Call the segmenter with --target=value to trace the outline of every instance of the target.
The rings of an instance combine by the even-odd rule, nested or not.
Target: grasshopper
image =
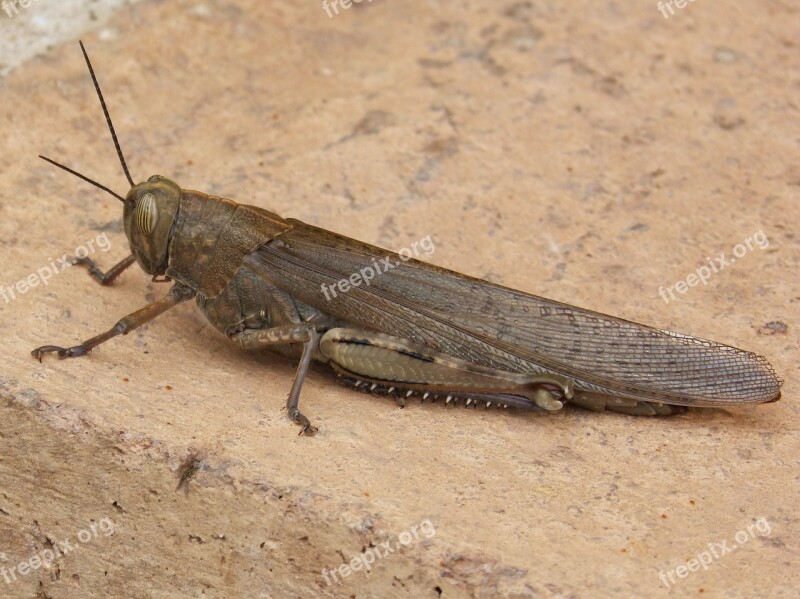
[[[158,174],[137,185],[132,179],[89,57],[82,42],[81,48],[130,190],[123,196],[53,160],[41,158],[116,197],[123,203],[124,226],[131,254],[105,273],[88,258],[77,259],[101,285],[108,285],[135,262],[156,281],[175,282],[166,296],[119,320],[114,327],[74,347],[42,346],[31,352],[36,359],[53,352],[60,358],[80,357],[113,337],[124,335],[179,304],[193,298],[213,327],[248,351],[267,347],[300,360],[286,405],[289,417],[301,426],[300,434],[318,430],[298,408],[301,389],[312,359],[331,365],[341,382],[364,391],[393,396],[402,407],[407,397],[444,398],[446,404],[558,411],[567,403],[598,411],[607,410],[636,415],[666,415],[685,410],[686,406],[711,407],[777,401],[782,383],[765,357],[723,344],[663,330],[510,289],[409,258],[272,212],[183,188]],[[353,285],[347,293],[329,293],[337,282],[378,267],[378,260],[393,266],[363,286]]]

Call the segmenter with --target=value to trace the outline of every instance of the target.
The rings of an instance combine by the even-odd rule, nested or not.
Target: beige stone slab
[[[85,35],[135,179],[164,174],[186,187],[233,198],[396,250],[430,234],[437,245],[431,262],[541,295],[766,354],[786,381],[782,402],[753,408],[699,411],[668,419],[643,419],[573,410],[546,416],[478,412],[415,404],[404,408],[339,387],[324,369],[315,369],[304,387],[302,406],[320,430],[316,438],[301,438],[282,410],[295,367],[273,354],[241,354],[187,304],[81,360],[34,362],[28,352],[45,343],[72,344],[95,334],[166,291],[134,269],[109,288],[101,288],[72,268],[0,305],[0,568],[9,568],[109,517],[115,532],[95,535],[51,566],[0,584],[1,597],[660,597],[669,594],[658,574],[673,572],[715,544],[749,536],[736,549],[670,585],[672,597],[794,597],[798,588],[798,310],[799,134],[797,9],[787,2],[690,3],[665,20],[654,3],[400,2],[378,0],[353,6],[330,19],[319,3],[174,1],[127,6],[108,23],[116,36]],[[112,248],[95,256],[106,268],[127,254],[118,202],[35,158],[43,152],[123,192],[126,188],[75,39],[56,46],[0,81],[0,284],[7,288],[105,232]],[[761,231],[770,240],[668,304],[658,293]],[[321,574],[428,521],[435,531],[328,586]]]

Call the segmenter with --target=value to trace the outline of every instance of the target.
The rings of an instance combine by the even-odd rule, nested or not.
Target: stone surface
[[[0,386],[0,597],[594,597],[667,596],[673,596],[794,597],[798,589],[798,305],[798,88],[797,9],[784,2],[691,3],[665,19],[654,3],[364,2],[329,18],[319,3],[179,1],[127,5],[98,32],[84,35],[136,180],[160,172],[189,187],[250,203],[396,250],[430,234],[437,246],[429,261],[537,294],[749,349],[768,356],[785,381],[783,401],[760,407],[699,411],[668,419],[642,419],[572,410],[547,416],[473,411],[414,404],[404,408],[339,387],[323,368],[315,369],[304,387],[303,409],[321,429],[316,438],[301,438],[281,410],[295,367],[272,354],[243,354],[213,330],[189,304],[79,360],[34,362],[28,352],[43,343],[71,344],[91,336],[165,291],[134,268],[110,288],[101,288],[72,268],[0,305],[3,359]],[[93,256],[106,268],[128,254],[117,201],[35,158],[46,153],[124,193],[124,182],[74,36],[0,80],[0,120],[5,149],[0,158],[0,284],[7,288],[104,233],[112,247]],[[769,241],[667,304],[658,293],[761,231]],[[323,576],[371,546],[410,544],[329,586]],[[1,574],[63,542],[79,548],[7,584]],[[724,542],[730,551],[702,567],[691,560]]]
[[[138,0],[93,0],[89,3],[79,0],[61,0],[57,3],[44,0],[7,0],[0,3],[0,76],[5,76],[33,57],[45,52],[57,44],[74,38],[83,32],[100,28],[100,36],[107,40],[113,38],[117,32],[114,28],[104,28],[105,23],[122,6],[130,4]]]

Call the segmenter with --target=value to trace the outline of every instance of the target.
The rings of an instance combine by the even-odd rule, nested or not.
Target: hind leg
[[[448,395],[448,404],[452,397],[464,398],[465,403],[475,401],[491,405],[495,403],[523,408],[539,408],[551,411],[559,410],[574,393],[571,379],[555,374],[519,374],[481,366],[442,353],[397,337],[352,329],[336,328],[326,332],[319,342],[320,352],[340,374],[357,382],[369,385],[368,391],[392,393],[401,389],[408,397],[416,392],[425,397],[432,395]]]

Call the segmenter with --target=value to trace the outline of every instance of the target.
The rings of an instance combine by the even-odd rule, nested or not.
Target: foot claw
[[[302,436],[300,435],[306,434],[310,436],[314,435],[318,430],[318,428],[309,424],[303,426],[298,434],[298,436]]]
[[[310,436],[315,434],[318,430],[318,428],[312,425],[308,419],[302,414],[296,410],[290,414],[290,418],[295,422],[303,426],[298,434],[298,436],[305,434]]]
[[[60,359],[66,357],[67,349],[56,346],[50,345],[46,346],[42,346],[33,350],[31,353],[33,357],[37,359],[41,364],[42,358],[46,353],[56,352]]]
[[[87,350],[79,346],[68,348],[64,348],[52,345],[47,345],[34,349],[31,353],[32,356],[42,362],[42,357],[48,353],[57,353],[59,359],[64,359],[70,357],[78,357],[86,354]]]

